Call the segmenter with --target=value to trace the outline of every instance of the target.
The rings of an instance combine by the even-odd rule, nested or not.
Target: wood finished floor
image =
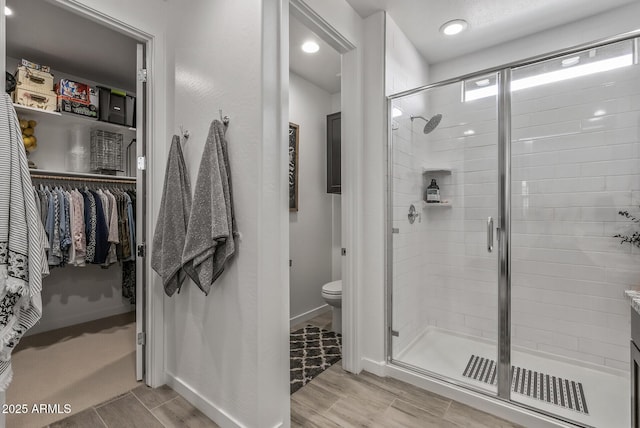
[[[349,427],[386,428],[392,427],[447,428],[475,427],[482,428],[517,428],[514,424],[457,402],[391,378],[383,378],[364,372],[359,375],[354,375],[343,370],[339,361],[291,396],[291,427],[345,428]],[[52,428],[205,428],[218,426],[169,387],[165,386],[154,389],[142,385],[125,394],[48,426]],[[292,331],[309,324],[331,330],[331,312],[326,312],[311,320],[292,327]]]
[[[401,381],[390,378],[383,378],[364,372],[358,375],[354,375],[343,370],[339,361],[305,385],[291,396],[291,427],[320,427],[324,428],[347,427],[387,428],[391,427],[448,428],[474,427],[483,428],[514,428],[519,426],[460,403],[426,391]],[[329,312],[293,327],[292,331],[309,324],[331,330],[331,313]]]
[[[142,385],[127,393],[62,420],[49,425],[48,428],[218,428],[219,426],[185,400],[184,398],[167,386],[154,389]]]

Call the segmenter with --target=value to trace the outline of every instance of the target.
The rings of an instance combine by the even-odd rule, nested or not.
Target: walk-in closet
[[[7,414],[6,427],[43,426],[135,388],[143,378],[144,334],[142,330],[144,291],[144,232],[145,228],[144,183],[144,72],[145,46],[131,37],[55,4],[39,0],[7,0],[6,4],[13,13],[6,17],[6,71],[15,77],[14,107],[19,117],[36,197],[49,245],[48,260],[50,275],[43,280],[41,321],[26,334],[12,355],[13,379],[6,396],[6,403],[36,403],[59,404],[59,412]],[[61,97],[65,91],[73,92],[71,98]],[[74,93],[85,100],[73,100]]]

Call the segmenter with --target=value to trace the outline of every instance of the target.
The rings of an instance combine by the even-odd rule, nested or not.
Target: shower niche
[[[441,186],[443,183],[443,178],[452,174],[452,170],[450,167],[442,166],[426,166],[422,168],[422,181],[423,179],[422,192],[423,197],[421,204],[423,208],[435,208],[450,207],[452,206],[451,201],[446,192],[446,187],[444,193],[441,188],[440,195],[441,201],[437,203],[428,203],[426,200],[426,189],[434,178]]]

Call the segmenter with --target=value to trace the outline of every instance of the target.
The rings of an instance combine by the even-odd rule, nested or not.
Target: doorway
[[[78,87],[88,86],[94,91],[85,109],[55,101],[52,107],[33,106],[14,97],[15,108],[20,118],[33,125],[30,132],[38,137],[37,149],[29,153],[32,178],[38,192],[58,191],[65,195],[77,191],[108,195],[108,213],[117,222],[110,225],[118,239],[109,238],[109,254],[103,263],[78,256],[71,262],[68,250],[60,262],[50,261],[51,274],[43,280],[43,315],[38,325],[27,333],[13,355],[14,377],[6,396],[6,402],[70,404],[69,410],[61,414],[37,415],[9,415],[8,425],[44,425],[132,389],[145,379],[146,264],[144,250],[146,231],[146,175],[144,163],[148,130],[146,79],[137,71],[146,69],[148,39],[142,34],[79,7],[36,1],[9,1],[5,3],[14,13],[6,18],[6,70],[13,74],[20,67],[48,66],[53,82],[40,90],[56,99],[55,83],[71,82]],[[93,150],[103,141],[108,141],[113,163],[108,165],[92,159]],[[116,106],[120,100],[125,100],[122,117],[100,116],[100,109],[106,100]],[[93,98],[96,91],[103,98]]]

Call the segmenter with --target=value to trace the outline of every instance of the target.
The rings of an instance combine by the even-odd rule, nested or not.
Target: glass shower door
[[[511,88],[512,124],[511,155],[511,219],[512,361],[513,369],[512,400],[558,417],[596,427],[629,427],[629,304],[624,295],[624,290],[640,284],[639,250],[614,235],[632,233],[631,223],[617,212],[628,211],[637,216],[640,202],[640,73],[637,58],[637,41],[631,40],[580,52],[513,70]]]
[[[389,232],[388,259],[388,287],[390,306],[389,354],[394,363],[493,394],[497,392],[498,286],[498,245],[495,229],[498,223],[498,119],[495,87],[497,75],[491,74],[474,80],[439,86],[408,95],[395,97],[391,100],[391,143],[389,149],[388,195],[389,211],[392,226]]]

